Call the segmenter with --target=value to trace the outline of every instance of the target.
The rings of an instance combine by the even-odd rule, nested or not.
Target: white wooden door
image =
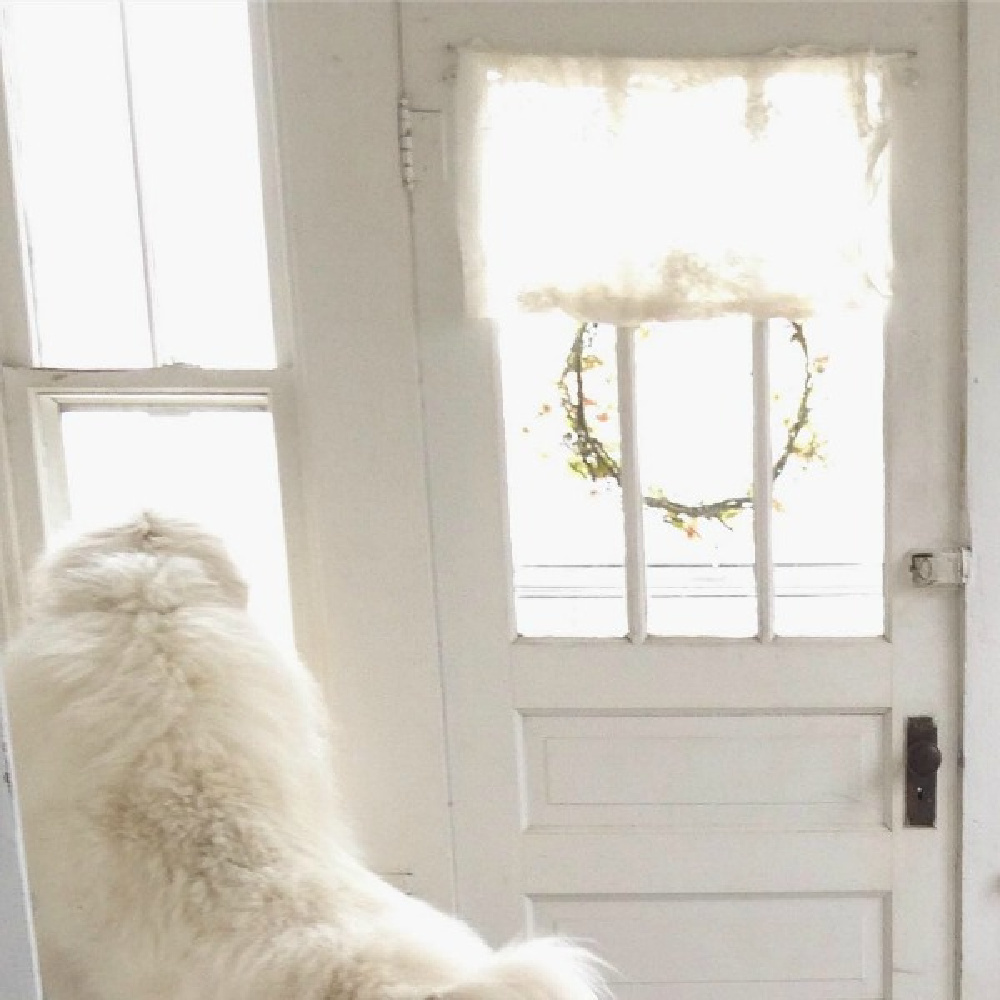
[[[952,547],[960,537],[960,6],[905,4],[407,3],[401,5],[403,87],[411,109],[415,164],[412,202],[428,460],[448,729],[459,910],[498,941],[528,926],[586,938],[618,969],[622,1000],[945,1000],[955,995],[957,925],[959,588],[914,588],[907,567],[911,551]],[[882,328],[874,333],[876,352],[847,354],[831,332],[829,395],[844,414],[857,402],[856,422],[836,450],[885,443],[884,493],[873,498],[870,477],[859,508],[848,484],[837,504],[818,500],[807,536],[853,539],[839,520],[884,539],[884,574],[840,580],[783,562],[779,508],[757,518],[757,555],[741,566],[677,566],[675,537],[664,543],[659,596],[685,619],[699,593],[713,600],[688,639],[664,627],[659,638],[600,622],[600,596],[621,591],[590,576],[578,586],[531,577],[510,547],[511,517],[524,519],[524,487],[505,448],[500,354],[509,398],[512,369],[548,352],[558,379],[566,347],[512,348],[490,324],[465,319],[454,203],[456,175],[452,121],[455,49],[472,43],[514,53],[667,57],[745,54],[797,46],[910,53],[909,81],[892,88],[891,201],[895,273],[884,333],[884,417],[872,403],[872,378],[882,379]],[[943,753],[935,828],[909,828],[904,817],[905,727],[910,716],[934,717]],[[760,346],[746,424],[758,407],[757,464],[768,421],[760,416],[776,387],[763,382]],[[747,636],[732,599],[752,598],[756,557],[757,603],[770,602],[760,634]],[[642,380],[639,340],[617,353],[619,383]],[[834,627],[795,611],[832,596]],[[567,612],[546,639],[546,595]],[[561,502],[540,492],[530,500],[558,518]],[[624,497],[626,534],[645,516]],[[643,576],[626,562],[610,569],[640,587]],[[711,419],[701,416],[690,432],[711,442]],[[748,326],[739,365],[748,366],[754,333]],[[808,327],[812,349],[825,334]]]

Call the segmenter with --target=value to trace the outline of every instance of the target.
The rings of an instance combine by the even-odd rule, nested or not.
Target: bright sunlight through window
[[[142,507],[195,519],[222,537],[250,583],[251,610],[274,638],[291,643],[292,628],[275,436],[266,371],[255,378],[247,394],[231,390],[243,370],[276,367],[258,137],[250,10],[237,0],[190,3],[98,0],[91,2],[4,3],[2,10],[4,80],[15,173],[34,366],[63,370],[60,390],[72,389],[82,370],[94,370],[84,392],[52,392],[58,418],[36,426],[43,483],[65,500],[71,521],[82,528],[129,517]],[[160,369],[156,391],[128,376],[122,369]],[[230,370],[225,392],[201,369]]]
[[[515,616],[520,635],[535,637],[669,637],[878,636],[884,632],[883,320],[890,268],[886,177],[888,115],[878,56],[668,60],[526,57],[469,50],[460,57],[459,135],[465,172],[460,203],[468,305],[474,314],[495,320],[502,358]]]
[[[233,2],[9,3],[4,9],[4,59],[29,286],[33,306],[37,362],[45,366],[74,368],[137,367],[180,362],[210,367],[267,368],[274,359],[247,5]]]

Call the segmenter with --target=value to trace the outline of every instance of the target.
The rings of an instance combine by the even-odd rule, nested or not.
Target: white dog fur
[[[554,938],[525,941],[492,952],[465,924],[393,889],[361,865],[346,829],[330,769],[324,707],[307,669],[266,642],[245,613],[246,587],[220,543],[194,525],[146,513],[127,524],[78,538],[42,560],[35,574],[26,627],[6,652],[5,674],[46,1000],[487,1000],[596,1000],[605,990],[594,959],[580,948]]]

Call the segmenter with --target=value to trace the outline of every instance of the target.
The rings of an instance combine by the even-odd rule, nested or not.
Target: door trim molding
[[[995,995],[1000,976],[1000,952],[995,945],[1000,936],[1000,782],[997,775],[1000,708],[1000,673],[995,662],[1000,643],[1000,532],[997,528],[1000,488],[996,457],[1000,450],[1000,345],[996,323],[1000,312],[1000,288],[995,277],[1000,269],[1000,153],[996,146],[997,124],[1000,120],[1000,68],[994,56],[1000,46],[1000,5],[969,1],[966,6],[967,103],[966,308],[968,418],[967,429],[967,527],[977,563],[968,585],[966,611],[966,663],[963,698],[964,748],[960,963],[962,1000],[984,1000]]]

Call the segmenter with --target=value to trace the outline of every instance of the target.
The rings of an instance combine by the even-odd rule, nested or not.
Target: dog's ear
[[[243,609],[247,607],[248,591],[247,584],[221,539],[194,523],[146,511],[137,520],[136,525],[141,531],[143,550],[161,556],[182,556],[199,562],[206,576],[218,586],[225,603]]]
[[[152,582],[167,561],[178,561],[177,572],[169,574],[174,597],[154,600],[153,604],[221,604],[241,609],[247,606],[248,586],[220,539],[191,522],[145,511],[125,523],[72,537],[41,558],[32,575],[29,613],[76,609],[98,610],[112,606],[124,609],[127,604],[147,603],[136,588],[141,580],[143,587]]]

